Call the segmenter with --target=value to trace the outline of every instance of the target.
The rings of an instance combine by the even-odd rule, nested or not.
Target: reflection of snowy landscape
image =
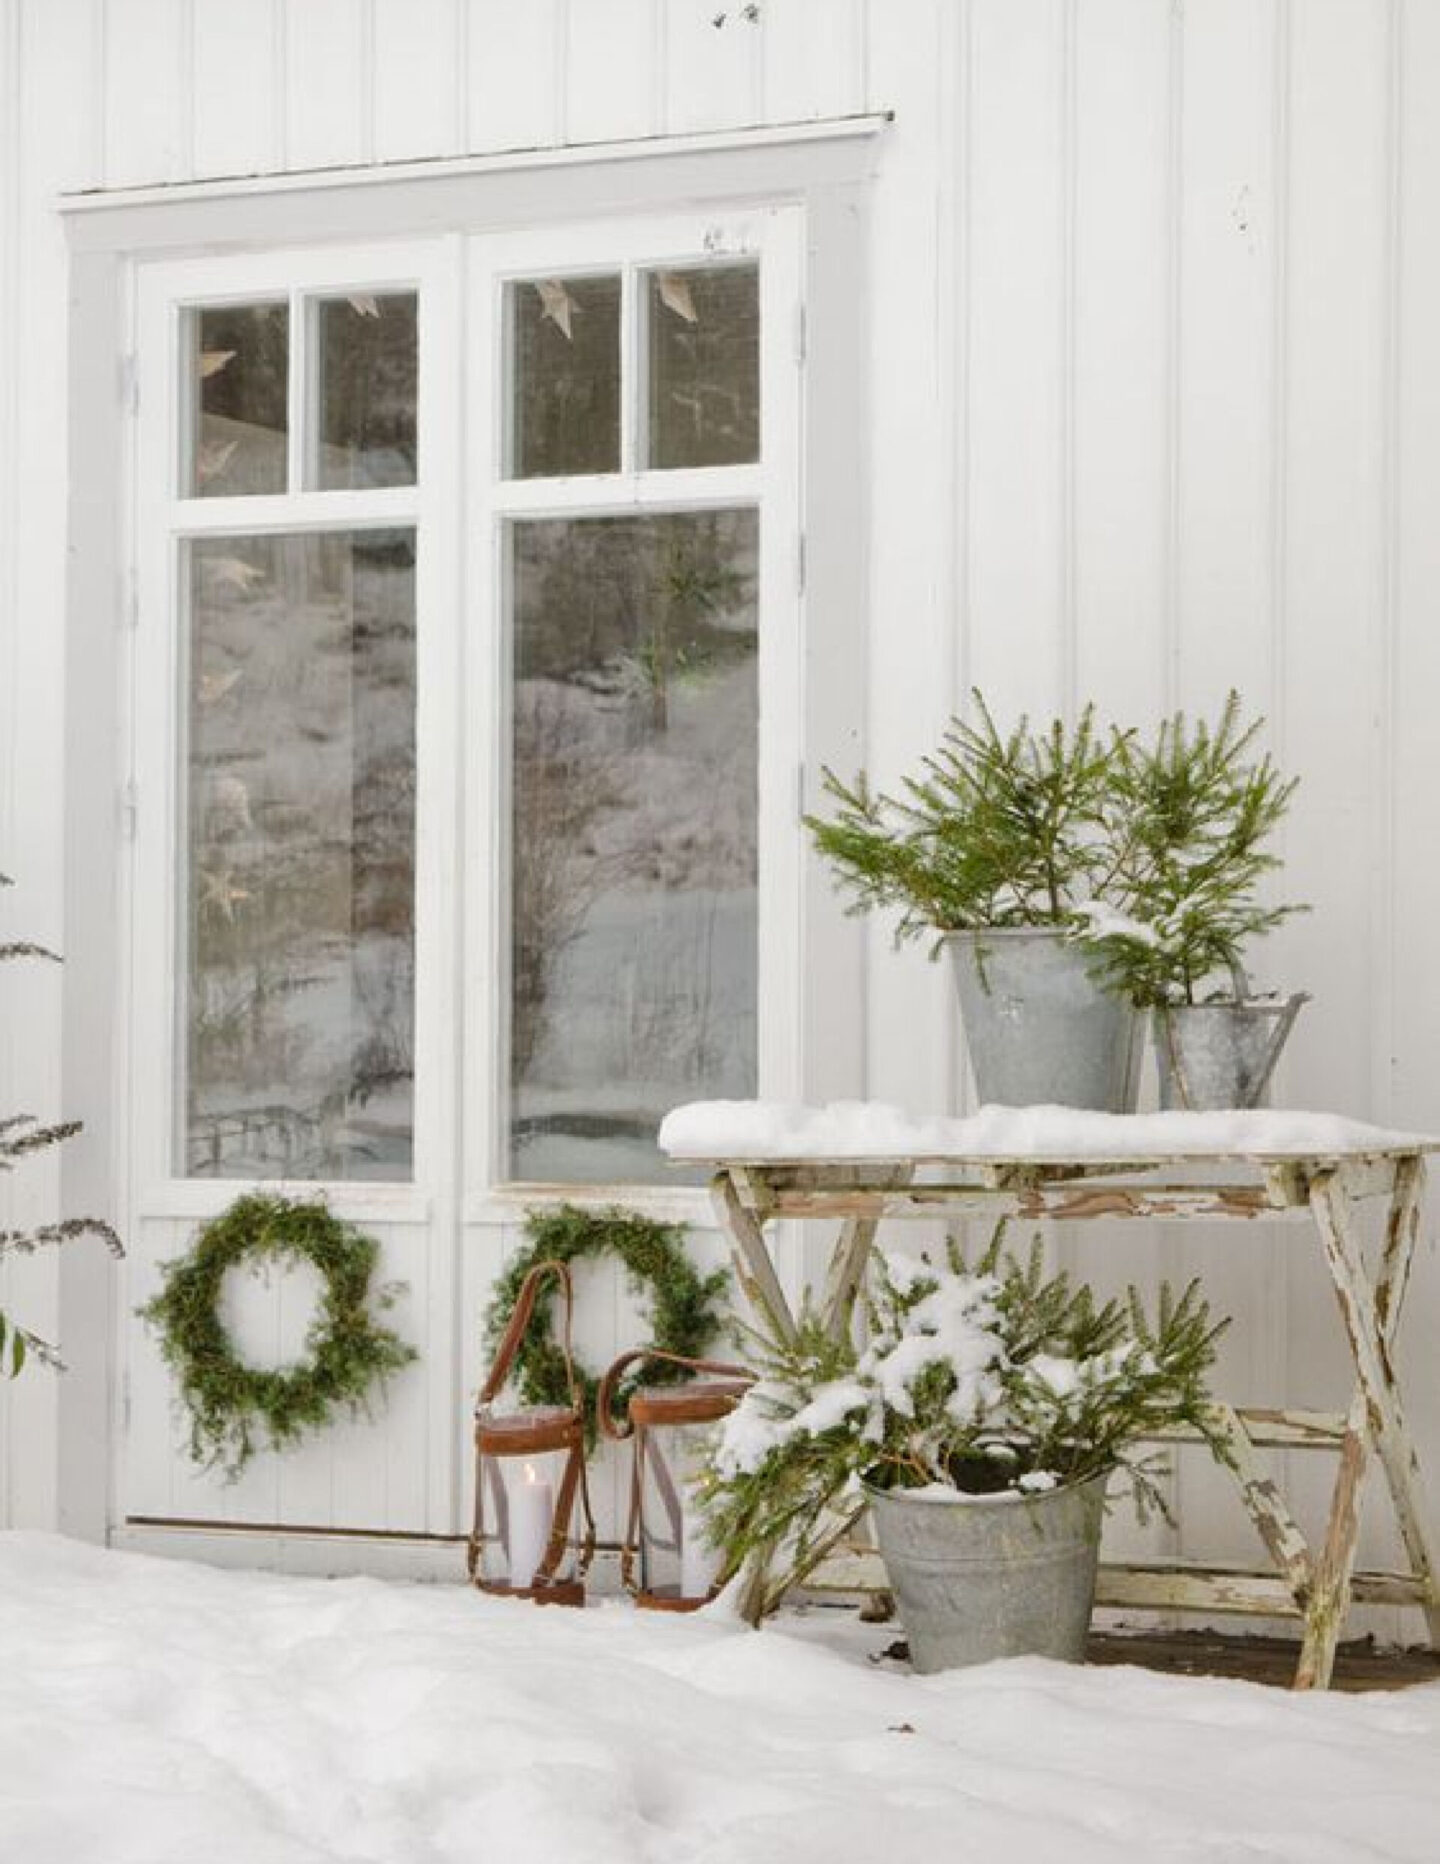
[[[512,1174],[524,1178],[644,1181],[664,1172],[653,1142],[660,1116],[677,1100],[753,1092],[756,988],[756,698],[752,513],[728,511],[695,517],[526,526],[517,562],[519,688],[515,716],[515,914],[512,962]]]
[[[571,1176],[589,1181],[643,1182],[656,1176],[655,1131],[668,1108],[698,1094],[740,1098],[753,1091],[755,1039],[755,889],[722,893],[712,889],[672,892],[651,888],[602,897],[592,908],[582,932],[557,964],[553,992],[565,1015],[562,1028],[547,1034],[519,1091],[513,1124],[516,1175],[543,1181]]]
[[[413,546],[409,534],[389,532],[224,540],[194,546],[191,671],[189,984],[186,1161],[192,1175],[394,1179],[410,1176],[414,966],[413,949],[414,694]]]
[[[756,658],[753,512],[733,511],[656,518],[532,523],[517,528],[511,954],[511,1175],[640,1182],[667,1173],[653,1142],[658,1121],[675,1101],[753,1092],[756,978]],[[404,532],[215,539],[192,547],[186,1166],[191,1175],[400,1180],[410,1175],[413,1056],[414,615],[412,538]]]

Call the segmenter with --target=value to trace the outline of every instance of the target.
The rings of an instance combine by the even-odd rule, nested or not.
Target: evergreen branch
[[[756,1615],[815,1563],[859,1505],[859,1483],[908,1489],[938,1483],[972,1494],[1080,1483],[1106,1470],[1121,1469],[1141,1514],[1168,1509],[1155,1458],[1138,1447],[1162,1429],[1184,1423],[1217,1442],[1205,1380],[1224,1323],[1213,1324],[1196,1282],[1176,1297],[1168,1284],[1160,1289],[1153,1320],[1134,1289],[1102,1303],[1063,1273],[1047,1274],[1038,1237],[1024,1258],[1003,1250],[1001,1225],[973,1268],[954,1239],[947,1242],[946,1268],[907,1258],[882,1259],[868,1303],[869,1337],[864,1351],[830,1337],[807,1307],[791,1335],[746,1328],[749,1355],[761,1374],[727,1420],[698,1486],[713,1542],[725,1549],[727,1571],[750,1565],[744,1608]]]
[[[86,1234],[98,1236],[103,1240],[112,1255],[118,1257],[124,1254],[123,1244],[114,1229],[103,1220],[83,1218],[68,1218],[40,1225],[30,1230],[0,1229],[0,1255],[7,1253],[33,1253],[40,1248],[60,1245]]]
[[[1037,735],[1023,717],[1008,735],[1001,733],[980,692],[975,691],[976,723],[953,718],[935,752],[924,757],[917,773],[902,778],[898,795],[873,791],[863,771],[848,785],[827,767],[822,774],[825,793],[838,806],[832,818],[805,817],[816,846],[832,865],[854,912],[883,906],[900,908],[896,939],[903,942],[929,929],[943,933],[984,927],[1067,925],[1116,861],[1109,798],[1127,734],[1100,731],[1089,707],[1072,729],[1057,719]]]

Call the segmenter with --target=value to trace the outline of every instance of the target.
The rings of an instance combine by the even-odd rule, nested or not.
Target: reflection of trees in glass
[[[519,477],[618,471],[620,462],[620,278],[613,276],[525,281],[510,286],[508,298],[514,354],[513,457],[510,469]]]
[[[755,514],[731,510],[646,518],[526,522],[515,528],[515,699],[512,885],[512,1070],[517,1134],[622,1132],[653,1141],[654,1105],[677,1086],[745,1092],[753,1077],[753,899],[756,843]]]
[[[701,467],[752,462],[759,458],[759,322],[758,269],[751,264],[650,273],[648,307],[650,370],[649,464],[660,468]]]
[[[408,1176],[410,1081],[413,1073],[414,561],[410,534],[389,532],[224,540],[193,545],[189,838],[191,855],[187,1123],[190,1170],[241,1176]]]
[[[321,418],[319,483],[322,487],[385,486],[414,483],[416,466],[417,301],[414,293],[358,294],[323,302],[317,307]]]
[[[583,747],[566,718],[563,695],[538,683],[518,694],[513,737],[517,774],[514,836],[511,1046],[512,1068],[517,1078],[528,1074],[545,1028],[545,1006],[557,964],[579,935],[592,904],[607,884],[606,863],[596,855],[593,833],[596,817],[616,801],[603,753]]]
[[[287,304],[280,302],[207,307],[193,314],[195,405],[196,417],[192,490],[199,495],[228,495],[279,492],[285,490],[289,352]]]

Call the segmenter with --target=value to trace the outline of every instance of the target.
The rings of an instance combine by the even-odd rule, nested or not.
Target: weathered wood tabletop
[[[1228,1447],[1230,1471],[1271,1562],[1260,1570],[1211,1567],[1193,1563],[1101,1564],[1097,1604],[1295,1617],[1304,1625],[1295,1687],[1326,1687],[1347,1611],[1353,1602],[1417,1605],[1424,1611],[1432,1645],[1440,1649],[1440,1546],[1402,1404],[1392,1356],[1419,1226],[1427,1153],[1440,1149],[1440,1139],[1363,1128],[1325,1116],[1250,1114],[1220,1122],[1208,1115],[1081,1116],[1013,1128],[1025,1141],[1004,1157],[1005,1123],[927,1122],[892,1130],[870,1158],[850,1153],[865,1142],[863,1125],[851,1120],[844,1157],[804,1152],[808,1139],[834,1135],[819,1114],[809,1130],[794,1110],[778,1145],[759,1116],[746,1156],[704,1151],[707,1122],[700,1116],[668,1132],[671,1155],[710,1162],[716,1216],[733,1246],[737,1277],[750,1303],[783,1331],[795,1323],[764,1234],[771,1219],[840,1220],[818,1311],[837,1335],[848,1328],[880,1220],[1011,1214],[1025,1219],[1306,1220],[1323,1249],[1351,1352],[1354,1382],[1346,1410],[1240,1408],[1216,1398],[1214,1422]],[[1323,1536],[1310,1545],[1256,1451],[1274,1449],[1338,1452],[1339,1463]],[[1409,1570],[1399,1572],[1355,1570],[1362,1496],[1377,1462],[1394,1505]],[[875,1555],[855,1554],[830,1563],[830,1582],[852,1590],[884,1584]],[[1385,1217],[1372,1251],[1365,1250],[1360,1206],[1383,1199]],[[717,1103],[733,1116],[718,1122],[719,1137],[730,1142],[750,1138],[732,1103]],[[924,1144],[959,1139],[967,1150],[903,1150],[912,1136]]]

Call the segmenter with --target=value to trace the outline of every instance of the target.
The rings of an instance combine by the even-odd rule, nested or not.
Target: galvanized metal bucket
[[[1165,1110],[1207,1111],[1259,1107],[1288,1034],[1309,994],[1301,992],[1282,1000],[1165,1006],[1154,1011],[1154,1034],[1158,1065],[1160,1106]]]
[[[1135,1110],[1144,1020],[1126,998],[1103,987],[1094,974],[1092,956],[1062,932],[1044,927],[953,933],[946,938],[978,1097],[983,1102],[1018,1106],[1047,1103],[1119,1113]]]
[[[877,1540],[917,1672],[928,1673],[1019,1655],[1040,1655],[1071,1662],[1083,1661],[1092,1610],[1107,1471],[1083,1483],[1030,1495],[1013,1493],[948,1499],[866,1487]]]

